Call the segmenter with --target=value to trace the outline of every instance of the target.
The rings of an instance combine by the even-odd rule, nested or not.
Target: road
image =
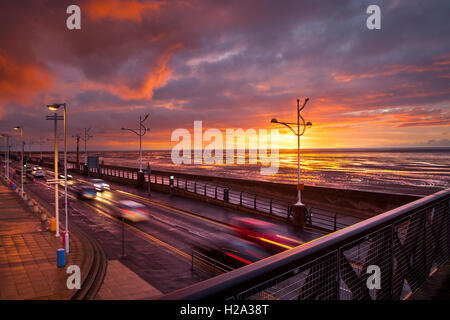
[[[81,201],[77,199],[73,186],[68,187],[69,228],[73,222],[89,235],[95,238],[103,248],[109,261],[118,259],[143,279],[164,293],[170,292],[208,278],[214,274],[207,268],[197,268],[191,269],[192,257],[192,250],[199,245],[210,245],[212,240],[220,236],[231,242],[244,241],[232,235],[233,231],[227,222],[231,216],[241,216],[242,213],[189,199],[183,199],[153,192],[151,199],[146,198],[144,191],[130,187],[115,184],[111,184],[111,190],[99,193],[95,199],[90,201]],[[122,225],[122,221],[114,215],[117,203],[122,200],[134,200],[144,205],[149,214],[149,220],[137,223],[127,221]],[[25,190],[30,190],[43,200],[54,206],[54,186],[47,184],[45,180],[36,179],[25,185]],[[296,229],[278,222],[274,225],[282,233],[298,239],[300,244],[323,235],[323,233],[312,231],[300,234]],[[64,209],[64,186],[59,188],[60,198],[60,220],[63,225],[65,220]],[[71,183],[91,183],[85,177],[75,176]],[[125,250],[126,256],[122,258],[122,226],[125,229]],[[52,171],[44,169],[47,178],[51,179],[55,176]]]

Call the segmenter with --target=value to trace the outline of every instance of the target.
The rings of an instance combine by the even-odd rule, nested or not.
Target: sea
[[[309,149],[301,150],[301,182],[306,185],[379,192],[404,194],[425,195],[450,187],[450,148],[387,148],[383,149]],[[298,178],[297,161],[297,150],[279,150],[279,167],[276,173],[269,175],[261,175],[261,169],[264,165],[260,163],[254,164],[249,163],[248,149],[244,160],[241,156],[242,163],[238,163],[238,155],[236,152],[233,163],[215,164],[173,164],[171,150],[155,150],[142,152],[142,161],[144,170],[149,164],[152,170],[156,170],[225,177],[295,184]],[[139,151],[88,151],[88,156],[99,156],[99,160],[105,164],[139,168]],[[68,160],[75,160],[75,153],[69,153]],[[82,152],[80,158],[83,163],[84,156]]]

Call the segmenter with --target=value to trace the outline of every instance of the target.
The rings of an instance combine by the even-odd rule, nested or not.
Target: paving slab
[[[141,278],[135,273],[119,261],[117,260],[109,260],[108,265],[107,272],[101,288],[96,297],[96,300],[139,300],[154,299],[162,295],[162,293],[154,287]]]
[[[66,267],[72,264],[79,265],[82,273],[87,271],[87,267],[83,260],[83,247],[79,239],[75,236],[71,236],[71,252],[66,257],[66,266],[58,269],[56,262],[56,250],[63,247],[61,237],[57,238],[54,233],[48,231],[47,225],[41,222],[39,217],[25,203],[17,194],[8,188],[2,180],[0,186],[0,300],[49,299],[69,299],[74,292],[66,287],[67,276]]]

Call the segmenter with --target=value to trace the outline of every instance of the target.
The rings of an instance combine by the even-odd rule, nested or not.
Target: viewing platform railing
[[[163,296],[160,299],[200,300],[205,299],[235,300],[252,299],[324,299],[345,300],[349,299],[362,300],[395,300],[404,299],[417,290],[435,271],[449,259],[450,249],[450,189],[446,189],[353,225],[292,249]],[[379,274],[379,287],[369,285],[372,281],[375,274]],[[373,273],[374,268],[378,270]]]

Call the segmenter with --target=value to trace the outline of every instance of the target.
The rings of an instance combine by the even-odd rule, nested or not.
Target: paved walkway
[[[117,260],[109,260],[107,272],[102,286],[96,297],[96,300],[135,300],[154,299],[163,294],[158,290],[152,286],[123,264]]]
[[[33,299],[69,299],[75,291],[67,289],[66,284],[67,279],[66,268],[58,268],[56,262],[56,250],[62,246],[60,238],[56,238],[54,233],[48,232],[46,224],[40,222],[40,218],[29,209],[18,195],[7,187],[2,177],[0,181],[0,285],[0,300]],[[74,264],[80,266],[82,275],[88,268],[83,258],[83,250],[81,242],[74,235],[71,239],[71,252],[66,259],[66,266]]]

